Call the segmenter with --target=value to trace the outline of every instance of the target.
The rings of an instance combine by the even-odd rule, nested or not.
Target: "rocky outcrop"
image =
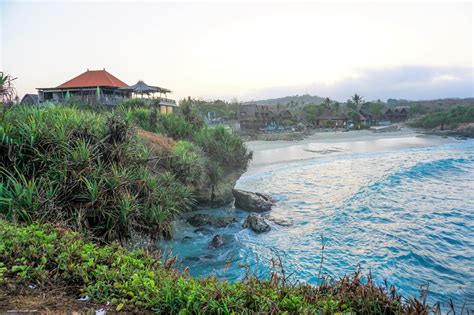
[[[209,225],[219,227],[225,227],[237,221],[235,218],[231,217],[219,217],[213,216],[206,214],[197,214],[185,220],[189,223],[189,224],[195,227],[201,227],[207,225]]]
[[[255,232],[257,233],[261,233],[270,231],[271,228],[265,220],[264,218],[255,214],[250,214],[245,221],[242,226],[245,228],[249,228]]]
[[[234,199],[232,191],[237,181],[243,173],[243,169],[242,171],[238,171],[230,172],[219,178],[217,184],[213,186],[208,179],[202,181],[196,189],[195,193],[196,195],[197,202],[200,207],[207,207],[214,208],[224,206],[230,204]]]
[[[263,212],[270,211],[274,203],[271,197],[265,194],[259,193],[255,193],[238,189],[233,189],[232,193],[235,199],[235,206],[240,209],[252,212]]]

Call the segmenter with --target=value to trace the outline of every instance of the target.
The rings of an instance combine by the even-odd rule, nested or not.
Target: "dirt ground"
[[[111,305],[102,305],[88,301],[82,301],[77,297],[73,296],[70,292],[75,290],[72,288],[42,289],[25,286],[20,287],[10,283],[0,285],[0,314],[106,314],[115,313],[115,307]],[[123,309],[124,313],[137,313],[137,310],[130,309]],[[139,310],[138,313],[144,313]]]

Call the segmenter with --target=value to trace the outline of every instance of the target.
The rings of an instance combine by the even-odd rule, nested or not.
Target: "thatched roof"
[[[317,117],[317,119],[322,120],[346,120],[350,118],[345,114],[343,113],[337,114],[330,111],[325,111],[327,112],[324,112]]]
[[[124,90],[129,91],[135,93],[141,93],[145,94],[152,93],[171,93],[171,90],[165,88],[161,88],[161,87],[147,85],[144,81],[140,80],[134,85],[130,86],[121,88],[121,90]]]

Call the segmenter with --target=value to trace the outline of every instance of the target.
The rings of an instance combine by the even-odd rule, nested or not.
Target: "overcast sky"
[[[0,69],[17,77],[16,85],[20,97],[25,93],[35,93],[35,88],[56,86],[89,69],[105,69],[128,84],[134,84],[138,79],[173,90],[175,99],[186,96],[248,100],[307,93],[344,100],[357,91],[367,99],[392,98],[427,99],[446,97],[473,97],[473,3],[417,3],[385,4],[339,3],[299,4],[267,3],[255,4],[251,2],[228,4],[125,2],[108,2],[0,3]]]

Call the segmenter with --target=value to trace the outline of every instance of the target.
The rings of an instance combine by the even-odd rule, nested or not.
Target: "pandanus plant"
[[[14,93],[14,88],[12,82],[17,78],[14,78],[10,75],[3,72],[0,72],[0,101],[4,103],[13,100],[15,92]]]

